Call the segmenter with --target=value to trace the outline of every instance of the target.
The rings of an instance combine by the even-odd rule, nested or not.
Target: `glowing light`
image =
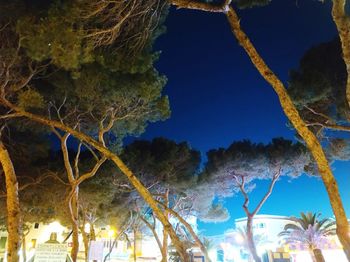
[[[87,233],[90,232],[90,224],[88,223],[86,223],[84,227],[84,231]]]
[[[115,232],[116,233],[114,229],[110,229],[108,232],[108,236],[111,238],[115,236]]]
[[[239,244],[243,244],[244,240],[243,236],[239,235],[241,234],[236,234],[235,237],[235,241]]]
[[[57,221],[53,221],[55,222],[50,223],[48,226],[49,233],[58,233],[63,231],[64,229],[64,227]]]
[[[216,251],[215,249],[210,249],[208,253],[209,257],[211,261],[216,261],[217,260],[217,256]]]

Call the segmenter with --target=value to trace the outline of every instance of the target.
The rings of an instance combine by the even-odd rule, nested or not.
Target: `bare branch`
[[[254,210],[251,214],[254,216],[254,215],[258,213],[263,205],[271,194],[275,184],[279,177],[280,177],[282,169],[280,166],[279,169],[274,175],[269,186],[269,188],[267,192],[266,192],[264,196]]]
[[[76,179],[80,176],[79,167],[79,161],[81,150],[82,143],[80,140],[78,147],[74,162],[75,178]]]

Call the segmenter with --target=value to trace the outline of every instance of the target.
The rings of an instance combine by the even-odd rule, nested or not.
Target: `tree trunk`
[[[70,199],[71,205],[70,210],[71,214],[72,226],[72,244],[71,255],[73,262],[76,262],[79,250],[79,231],[78,212],[78,194],[79,190],[76,186],[74,194],[72,196],[71,201]]]
[[[8,233],[7,248],[7,262],[19,262],[19,252],[21,245],[22,225],[19,200],[18,191],[18,183],[14,168],[10,157],[6,148],[0,140],[0,160],[3,170],[5,176],[6,190],[7,219],[7,229]]]
[[[93,147],[101,153],[107,158],[114,162],[114,163],[122,172],[144,200],[150,207],[154,212],[159,220],[167,231],[168,232],[172,242],[180,256],[182,262],[190,262],[190,258],[186,251],[184,246],[179,239],[167,218],[164,215],[150,192],[124,163],[120,158],[102,144],[91,137],[74,129],[69,127],[58,121],[51,120],[41,116],[31,113],[27,112],[6,100],[0,97],[0,101],[4,105],[14,110],[20,115],[27,118],[50,127],[54,127],[71,134],[76,138],[80,140],[85,142]]]
[[[161,262],[167,262],[167,255],[166,253],[162,253],[164,252],[162,244],[157,233],[155,229],[155,220],[154,218],[154,222],[153,226],[148,222],[146,218],[144,218],[140,213],[139,216],[141,220],[142,220],[151,231],[156,241],[160,251],[162,255],[162,259]]]
[[[337,28],[339,35],[341,43],[342,49],[343,59],[345,63],[347,72],[346,94],[346,98],[348,103],[348,108],[350,108],[350,16],[346,14],[346,0],[333,0],[332,16]]]
[[[346,14],[346,0],[333,0],[332,16],[337,28],[341,42],[343,59],[345,63],[347,72],[346,93],[346,97],[348,104],[348,108],[350,108],[350,16]],[[338,227],[338,221],[337,224],[337,234],[340,241],[342,243],[343,249],[349,261],[350,261],[350,249],[349,228],[345,224],[343,228]]]
[[[247,224],[246,235],[248,248],[255,262],[261,262],[261,259],[257,253],[257,252],[254,240],[253,229],[253,217],[248,215],[247,218]]]
[[[134,262],[138,261],[137,260],[137,231],[134,227],[133,232],[134,237],[133,244],[134,248],[133,249],[133,256]]]
[[[25,262],[27,261],[26,252],[26,237],[27,236],[23,235],[22,240],[22,253],[23,261]]]
[[[85,258],[86,262],[88,262],[89,245],[89,238],[86,232],[85,231],[85,226],[82,226],[80,230],[82,235],[84,245],[85,253],[84,251],[85,255]]]
[[[162,262],[167,262],[168,244],[168,235],[167,231],[163,229],[163,237],[162,252],[163,256],[162,258]],[[169,207],[169,190],[167,189],[164,196],[164,204],[165,206]],[[164,215],[165,215],[168,220],[169,218],[169,213],[165,208]]]
[[[177,218],[181,224],[185,226],[185,227],[188,231],[194,240],[196,244],[197,244],[204,255],[206,260],[206,261],[211,262],[211,261],[206,248],[197,235],[194,231],[190,224],[178,214],[178,213],[171,209],[167,207],[161,202],[158,201],[159,204],[163,206],[163,208],[167,210],[170,214]]]
[[[316,163],[323,182],[328,194],[334,215],[336,219],[337,231],[338,237],[342,244],[349,261],[350,261],[350,244],[349,227],[346,215],[339,192],[337,183],[334,177],[328,161],[320,143],[317,138],[307,126],[300,116],[289,95],[283,84],[266,64],[257,51],[246,34],[242,30],[240,26],[240,21],[236,13],[232,7],[228,8],[227,17],[233,33],[250,58],[253,64],[261,75],[273,88],[277,94],[281,105],[284,112],[300,136],[302,137],[311,153]]]
[[[322,251],[319,249],[313,249],[312,252],[312,254],[316,262],[325,262],[325,260],[323,256]]]
[[[89,223],[90,225],[90,240],[91,240],[95,241],[96,239],[96,235],[94,225],[93,223]]]
[[[95,228],[93,223],[89,223],[90,225],[90,241],[96,241],[96,235]],[[93,262],[97,262],[97,260],[93,260]]]

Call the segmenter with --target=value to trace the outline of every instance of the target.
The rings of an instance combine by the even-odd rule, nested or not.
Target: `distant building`
[[[265,215],[255,215],[253,222],[253,228],[256,239],[256,243],[258,254],[262,257],[264,262],[269,262],[268,253],[283,250],[290,254],[292,262],[312,262],[312,259],[308,251],[299,246],[287,245],[284,242],[278,235],[283,230],[285,225],[294,222],[285,216]],[[249,252],[240,233],[240,229],[245,231],[247,219],[248,218],[244,217],[235,220],[234,228],[227,230],[224,234],[208,237],[211,240],[213,247],[209,252],[213,262],[249,262]],[[329,243],[322,248],[326,261],[333,262],[333,261],[342,262],[347,262],[346,258],[336,236],[330,239]]]

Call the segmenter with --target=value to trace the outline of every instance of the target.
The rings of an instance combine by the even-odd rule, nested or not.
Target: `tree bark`
[[[253,216],[249,215],[247,217],[247,226],[246,235],[248,248],[255,262],[261,262],[261,259],[258,254],[256,248],[254,239],[253,228]]]
[[[162,253],[163,255],[162,262],[167,262],[168,244],[168,235],[167,231],[163,229],[163,238]],[[169,206],[169,190],[167,189],[164,196],[164,206],[165,204],[168,208]],[[169,213],[166,209],[164,212],[164,214],[168,220],[169,218]]]
[[[85,261],[88,262],[89,245],[89,238],[86,232],[85,231],[85,226],[83,225],[80,230],[82,235],[84,245],[85,253],[84,251],[85,255]]]
[[[321,250],[316,248],[317,249],[313,249],[312,252],[312,254],[316,262],[325,262],[325,260]]]
[[[90,241],[96,241],[96,236],[95,227],[93,223],[89,223],[90,225]],[[97,262],[97,260],[93,260],[93,262]]]
[[[343,59],[345,63],[347,72],[346,94],[346,98],[350,109],[350,16],[346,14],[346,0],[333,0],[332,16],[337,28],[339,35],[341,43],[342,49]]]
[[[275,184],[280,176],[281,172],[281,168],[279,168],[277,173],[273,175],[272,179],[267,192],[265,194],[256,207],[251,213],[249,210],[249,197],[245,188],[245,181],[244,177],[241,177],[241,183],[236,176],[236,181],[238,184],[240,190],[245,200],[242,207],[247,217],[247,221],[246,228],[247,226],[246,235],[248,248],[252,257],[253,257],[254,261],[259,262],[261,262],[261,258],[258,256],[254,239],[253,228],[253,221],[254,217],[260,210],[271,194],[275,185]]]
[[[94,240],[96,240],[96,236],[94,224],[92,223],[90,223],[90,240],[96,241]]]
[[[22,257],[24,262],[28,261],[27,260],[26,253],[26,237],[27,236],[23,235],[22,240]]]
[[[302,137],[311,153],[316,163],[323,182],[328,194],[332,209],[336,219],[337,230],[337,234],[342,244],[349,261],[350,261],[350,244],[349,227],[346,215],[339,192],[337,183],[334,177],[328,161],[321,145],[317,138],[307,126],[300,116],[287,91],[283,84],[279,79],[266,64],[259,54],[246,34],[241,30],[239,18],[232,7],[230,7],[227,13],[227,17],[233,33],[237,39],[239,43],[245,50],[253,64],[261,75],[273,88],[277,94],[281,105],[284,112],[300,136]]]
[[[0,161],[4,172],[5,178],[6,189],[7,221],[7,229],[8,233],[7,246],[7,262],[19,262],[19,251],[21,246],[22,226],[20,207],[19,201],[18,190],[18,183],[15,171],[11,159],[7,150],[3,143],[0,140]]]
[[[347,72],[346,93],[346,97],[348,104],[348,108],[350,108],[350,17],[346,13],[346,0],[333,0],[332,15],[334,21],[336,25],[339,35],[341,43],[342,49],[343,59],[345,63]],[[347,257],[348,261],[350,261],[350,241],[348,223],[342,227],[338,227],[338,221],[336,215],[337,225],[337,234],[339,239],[343,246],[343,249]]]
[[[8,101],[0,97],[0,102],[4,105],[16,111],[19,115],[27,118],[31,120],[42,124],[50,127],[54,127],[71,134],[76,138],[80,140],[85,142],[93,147],[101,153],[108,159],[114,162],[114,163],[128,179],[133,186],[138,192],[141,196],[154,212],[159,220],[163,225],[168,232],[172,242],[180,256],[182,262],[189,262],[190,258],[186,251],[184,246],[179,239],[167,218],[163,214],[157,203],[153,198],[150,192],[124,163],[120,158],[102,144],[91,137],[83,133],[73,129],[58,121],[52,120],[46,118],[26,111],[12,104]]]
[[[71,205],[70,210],[71,214],[72,226],[72,244],[71,255],[73,262],[76,262],[77,260],[79,249],[79,236],[78,209],[78,188],[75,188],[75,191],[70,201],[71,201]]]
[[[138,261],[137,260],[137,231],[134,227],[133,232],[133,237],[134,235],[133,244],[134,248],[133,249],[133,256],[134,262]]]

